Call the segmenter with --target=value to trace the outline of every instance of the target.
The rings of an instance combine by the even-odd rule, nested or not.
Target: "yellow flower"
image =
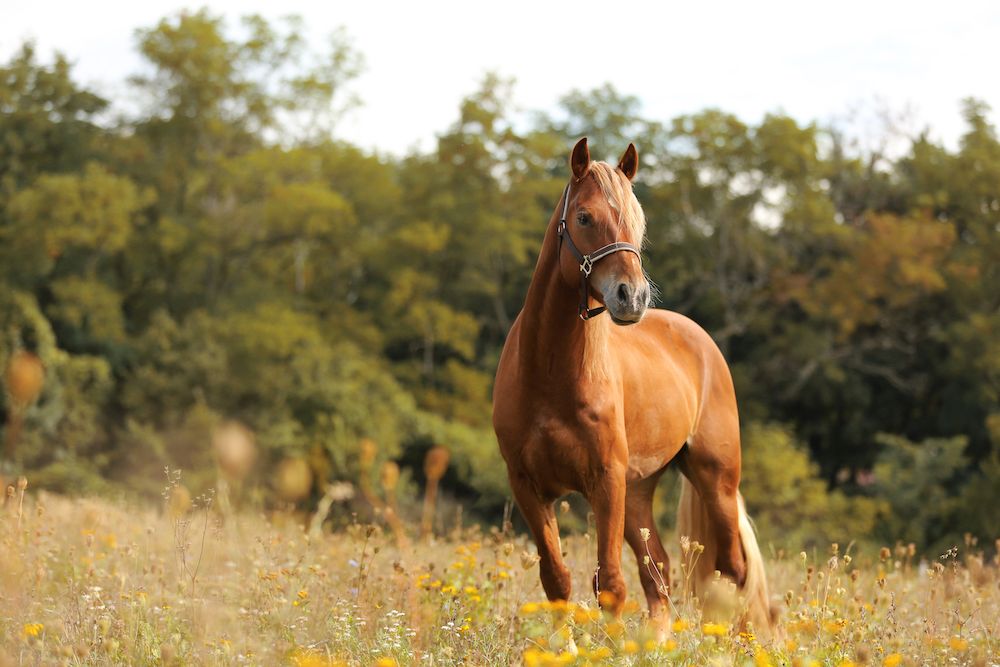
[[[540,608],[538,603],[532,602],[527,602],[522,605],[520,609],[520,615],[530,615],[534,614],[538,612]]]
[[[464,589],[465,594],[472,596],[478,594],[478,589],[474,586],[466,586]]]
[[[606,646],[602,646],[592,650],[587,653],[586,658],[597,661],[598,660],[606,660],[612,656],[612,652],[610,648]]]
[[[676,641],[672,639],[666,641],[664,647],[668,652],[676,650],[679,647]]]
[[[44,629],[44,625],[40,623],[30,623],[24,625],[22,629],[23,638],[31,638],[38,637]]]
[[[601,616],[601,613],[599,609],[590,609],[583,607],[577,607],[573,613],[573,619],[577,624],[582,625],[591,622],[595,622],[599,620]]]
[[[727,627],[716,623],[707,623],[702,625],[702,631],[705,636],[722,636],[726,635],[728,631]]]
[[[308,598],[308,592],[304,589],[299,591],[298,590],[297,596],[300,600],[304,600]]]
[[[754,655],[754,661],[755,667],[773,667],[773,663],[772,663],[768,654],[765,650],[759,648]]]
[[[968,649],[968,641],[958,636],[954,636],[949,639],[949,645],[953,651],[964,651]]]
[[[689,623],[683,619],[679,618],[673,622],[672,627],[673,632],[678,633],[682,632],[690,627]]]
[[[632,640],[628,640],[624,642],[622,650],[625,654],[629,655],[637,653],[639,651],[639,647],[638,643]]]
[[[397,667],[398,665],[397,661],[391,657],[383,657],[378,659],[375,663],[375,667]]]
[[[824,622],[824,629],[828,632],[835,635],[838,634],[846,627],[847,623],[846,619],[835,619]]]
[[[883,661],[883,667],[897,667],[901,664],[903,659],[901,654],[897,653],[893,653],[886,656]]]

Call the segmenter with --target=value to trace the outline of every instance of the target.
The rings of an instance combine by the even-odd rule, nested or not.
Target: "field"
[[[1000,662],[1000,582],[995,561],[985,563],[975,544],[964,545],[926,563],[901,544],[872,554],[852,554],[845,544],[821,553],[774,555],[769,559],[770,588],[780,610],[780,637],[770,642],[722,622],[708,622],[684,595],[683,564],[697,557],[697,544],[683,551],[675,539],[670,542],[676,609],[671,639],[659,645],[644,631],[634,560],[625,560],[631,601],[621,622],[601,616],[588,590],[594,565],[592,535],[569,535],[563,544],[574,576],[574,602],[555,606],[544,602],[531,541],[495,527],[454,529],[451,535],[399,545],[393,533],[380,526],[354,523],[334,533],[312,530],[302,516],[217,512],[220,503],[205,498],[159,506],[136,507],[100,499],[70,499],[27,490],[7,499],[0,523],[0,665],[190,664],[307,665],[665,664],[694,665],[993,665]],[[571,636],[579,652],[565,650]]]

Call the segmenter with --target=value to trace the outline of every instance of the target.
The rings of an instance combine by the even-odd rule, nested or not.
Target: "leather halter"
[[[578,313],[581,319],[585,321],[606,311],[606,306],[601,306],[594,308],[588,308],[589,302],[589,276],[597,262],[617,252],[626,251],[634,253],[639,259],[641,264],[641,255],[639,249],[631,244],[623,242],[616,242],[610,243],[588,254],[582,254],[573,241],[569,232],[566,220],[570,190],[570,184],[566,185],[563,196],[564,204],[561,217],[557,229],[559,243],[557,254],[561,254],[561,250],[564,239],[568,248],[579,263],[581,280],[580,285],[580,299],[578,309]]]

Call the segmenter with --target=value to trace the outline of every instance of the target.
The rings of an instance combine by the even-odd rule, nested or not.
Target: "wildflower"
[[[623,645],[622,650],[624,654],[631,655],[637,653],[639,650],[639,646],[637,642],[633,640],[626,640]]]
[[[624,627],[621,623],[616,621],[612,621],[605,626],[605,631],[611,639],[616,639],[622,636],[624,632]]]
[[[520,556],[521,564],[524,570],[528,570],[532,568],[540,559],[539,555],[526,551],[522,551]]]
[[[706,623],[702,625],[702,631],[705,636],[722,636],[726,635],[728,631],[727,627],[716,623]]]
[[[770,657],[766,650],[760,649],[755,652],[754,657],[754,663],[755,667],[772,667],[773,663],[771,662]]]
[[[689,623],[686,620],[678,618],[672,625],[673,632],[678,633],[682,632],[690,627]]]
[[[520,609],[520,615],[533,615],[539,611],[539,604],[534,602],[527,602],[522,605]]]
[[[958,636],[954,636],[949,639],[949,645],[952,650],[957,651],[964,651],[968,649],[968,641]]]
[[[397,667],[398,665],[397,661],[391,657],[383,657],[378,659],[375,663],[375,667]]]
[[[595,661],[606,660],[612,656],[612,652],[610,648],[606,646],[601,646],[589,652],[586,656],[589,659]]]
[[[640,534],[643,541],[646,542],[649,540],[650,536],[650,531],[648,528],[642,527],[644,528],[640,528]]]
[[[902,662],[902,655],[898,653],[893,653],[886,656],[883,661],[883,667],[898,667]]]
[[[31,623],[23,625],[22,634],[25,639],[38,637],[44,629],[44,625],[40,623]]]

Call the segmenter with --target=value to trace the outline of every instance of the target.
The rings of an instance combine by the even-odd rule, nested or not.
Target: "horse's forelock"
[[[635,244],[641,247],[645,239],[646,220],[642,208],[634,194],[631,182],[624,175],[606,162],[592,162],[590,166],[590,172],[595,178],[603,194],[611,206],[619,215],[618,223],[621,229],[628,232]]]

